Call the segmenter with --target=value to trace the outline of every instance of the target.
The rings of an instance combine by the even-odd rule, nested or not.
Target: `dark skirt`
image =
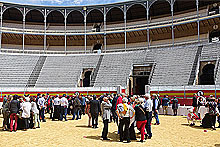
[[[59,105],[55,105],[54,108],[54,112],[53,119],[60,119],[60,106]]]

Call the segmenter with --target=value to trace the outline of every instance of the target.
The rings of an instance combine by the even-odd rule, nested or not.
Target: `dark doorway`
[[[102,48],[102,44],[98,43],[94,45],[93,50],[94,51],[101,50]]]
[[[136,79],[135,94],[138,95],[144,95],[145,93],[145,85],[148,85],[148,81],[149,77],[147,76],[145,77],[138,77],[134,78]]]
[[[151,73],[152,67],[152,65],[135,65],[133,68],[133,76],[132,74],[133,80],[133,94],[138,95],[144,95],[145,93],[145,85],[149,85],[149,78]]]
[[[209,42],[219,42],[220,38],[220,31],[214,31],[210,33],[209,36]]]
[[[214,77],[214,73],[215,65],[213,64],[208,64],[204,66],[202,70],[202,73],[199,78],[199,85],[214,85],[215,83]]]
[[[90,78],[92,71],[89,71],[85,72],[85,76],[84,74],[85,78],[83,80],[83,87],[90,87]]]

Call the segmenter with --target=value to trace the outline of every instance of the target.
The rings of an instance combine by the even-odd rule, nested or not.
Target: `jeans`
[[[145,132],[145,128],[147,121],[147,120],[143,121],[137,121],[136,125],[138,130],[141,132],[141,140],[145,140],[144,139],[146,133]]]
[[[123,141],[125,137],[127,140],[128,141],[130,141],[129,124],[130,124],[130,117],[125,117],[121,119],[120,120],[120,129],[119,127],[120,131],[120,141]],[[123,129],[123,127],[124,128],[124,132]],[[125,129],[124,127],[125,126]]]
[[[93,127],[97,127],[98,123],[98,113],[96,114],[91,114],[92,116],[92,125]]]
[[[73,111],[73,118],[71,119],[75,120],[75,116],[77,115],[76,121],[77,120],[79,119],[79,109],[78,108],[74,108]]]
[[[61,106],[61,112],[60,119],[62,122],[63,118],[63,114],[64,116],[64,118],[67,122],[66,114],[67,116],[67,107]]]
[[[36,114],[35,112],[34,117],[34,127],[36,128],[37,127],[37,123],[38,123],[38,127],[40,127],[40,125],[39,114]]]
[[[17,117],[16,113],[12,113],[10,116],[10,131],[14,130],[13,129],[13,119],[15,119],[14,129],[16,132],[17,128],[17,124],[18,116]]]
[[[151,126],[152,116],[152,112],[146,112],[147,123],[145,127],[147,131],[148,136],[151,137],[152,137]]]
[[[83,116],[84,114],[85,116],[85,109],[86,105],[82,105],[81,108]]]
[[[160,124],[159,119],[158,113],[155,111],[154,113],[157,125],[158,124]]]
[[[42,120],[44,121],[45,119],[45,114],[44,116],[45,110],[44,106],[43,109],[42,107],[39,111],[41,119]]]
[[[107,139],[108,129],[108,124],[109,120],[107,119],[105,120],[103,120],[104,125],[102,133],[102,137],[103,139]]]

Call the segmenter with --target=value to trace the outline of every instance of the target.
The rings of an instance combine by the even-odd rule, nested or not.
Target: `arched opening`
[[[23,15],[20,10],[19,10],[16,8],[9,8],[5,10],[3,14],[3,27],[16,28],[21,28],[24,26],[22,25],[23,19]]]
[[[209,42],[219,42],[220,40],[220,31],[218,30],[214,30],[216,31],[212,31],[209,35]]]
[[[134,4],[136,5],[132,5],[127,11],[127,14],[126,15],[128,23],[127,25],[129,25],[129,21],[130,23],[131,21],[133,26],[135,21],[135,24],[146,24],[147,14],[146,9],[143,5],[139,4]]]
[[[170,3],[166,0],[156,0],[158,1],[154,1],[154,3],[151,3],[149,10],[149,17],[150,23],[153,23],[168,22],[169,20],[170,24],[172,19],[171,8]],[[150,45],[170,44],[172,44],[172,31],[171,27],[162,27],[164,28],[160,28],[150,29]]]
[[[70,12],[67,17],[67,30],[84,30],[84,17],[82,13],[76,10],[75,10],[71,12]]]
[[[99,10],[96,9],[92,10],[88,13],[87,18],[87,30],[100,31],[101,31],[101,30],[103,27],[104,16],[102,12]]]
[[[202,69],[202,73],[199,78],[199,85],[213,85],[215,84],[214,77],[214,73],[215,65],[213,64],[209,64],[205,65]]]
[[[190,1],[176,0],[173,7],[174,13],[174,15],[178,15],[183,13],[189,16],[193,14],[188,13],[190,12],[194,14],[196,14],[196,8],[197,10],[196,5],[196,1]]]
[[[53,30],[64,30],[64,18],[63,14],[59,11],[55,10],[56,11],[51,11],[47,16],[47,28]]]
[[[171,19],[170,15],[171,17],[171,7],[169,2],[164,0],[162,1],[157,1],[153,3],[150,7],[149,14],[151,22],[158,21],[170,20]]]
[[[122,10],[119,8],[115,7],[111,9],[107,12],[106,19],[107,27],[114,27],[114,24],[118,26],[116,27],[124,26],[124,14]]]
[[[44,15],[38,10],[30,10],[26,15],[25,21],[26,20],[25,28],[30,29],[39,29],[43,30],[44,28]]]

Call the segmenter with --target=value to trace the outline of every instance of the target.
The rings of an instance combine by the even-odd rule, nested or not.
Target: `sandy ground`
[[[113,123],[109,124],[109,132],[108,137],[112,140],[108,141],[102,141],[100,138],[102,130],[103,125],[101,119],[99,119],[99,128],[97,129],[88,128],[87,125],[88,119],[86,115],[80,120],[68,120],[67,122],[56,121],[52,121],[48,119],[46,123],[41,123],[41,129],[31,129],[25,132],[21,131],[14,132],[0,131],[0,147],[9,146],[73,146],[91,146],[89,147],[98,146],[153,146],[160,147],[164,146],[168,147],[171,146],[175,147],[180,146],[186,147],[191,146],[202,146],[206,147],[211,146],[220,146],[220,128],[213,132],[211,129],[207,129],[207,133],[203,131],[206,130],[198,126],[201,125],[197,123],[195,127],[189,127],[185,117],[177,116],[178,117],[168,116],[160,116],[161,125],[158,126],[154,125],[152,127],[153,136],[151,140],[147,140],[143,143],[138,142],[134,141],[129,144],[125,143],[118,142],[119,138],[117,134],[117,126]],[[2,116],[0,119],[0,123],[2,123]],[[139,140],[140,136],[141,135],[137,135]],[[67,118],[71,119],[71,115]]]

